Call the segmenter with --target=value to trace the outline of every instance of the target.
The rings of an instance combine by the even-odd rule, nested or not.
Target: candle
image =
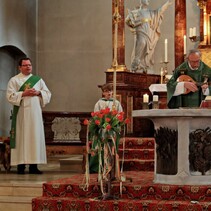
[[[189,37],[193,37],[193,28],[190,28],[189,31]]]
[[[144,94],[143,97],[143,101],[144,103],[148,103],[149,101],[149,95],[148,94]]]
[[[168,48],[168,41],[169,40],[165,39],[165,57],[164,62],[168,62],[168,55],[167,57],[168,53],[167,50],[168,52],[167,46]]]
[[[158,95],[153,95],[153,102],[158,102]]]
[[[186,35],[184,35],[184,55],[186,55]]]
[[[161,84],[163,84],[163,67],[161,67],[161,73],[160,71],[161,79]]]
[[[192,34],[193,32],[192,36],[196,36],[196,27],[193,27],[193,31]]]

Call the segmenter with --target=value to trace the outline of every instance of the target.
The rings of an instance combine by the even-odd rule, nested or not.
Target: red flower
[[[104,115],[99,113],[97,116],[102,119]]]
[[[103,110],[104,115],[105,114],[109,114],[110,110],[111,109],[107,107],[107,108]]]
[[[89,124],[89,120],[87,119],[85,119],[83,123],[84,125],[88,125]]]
[[[98,125],[100,125],[100,120],[95,120],[95,124]]]
[[[113,110],[111,113],[112,113],[112,116],[114,116],[118,114],[118,111],[117,110]]]
[[[111,129],[111,125],[109,123],[106,127],[106,130],[110,130]]]
[[[123,120],[123,115],[118,115],[117,118],[121,123]]]
[[[105,119],[106,122],[110,122],[112,120],[109,118],[105,118]]]
[[[125,124],[126,124],[130,123],[130,119],[128,118],[125,119]]]

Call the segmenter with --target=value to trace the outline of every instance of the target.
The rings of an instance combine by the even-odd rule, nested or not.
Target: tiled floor
[[[55,180],[61,178],[65,178],[75,174],[77,173],[70,170],[62,170],[60,169],[60,165],[58,161],[52,162],[52,161],[45,165],[38,165],[38,168],[44,173],[41,175],[36,175],[28,174],[28,167],[26,167],[25,174],[23,175],[18,175],[16,169],[16,167],[12,167],[10,171],[10,172],[7,173],[4,169],[5,168],[1,167],[0,176],[0,183],[19,183],[26,184],[33,183],[42,184],[43,182]]]

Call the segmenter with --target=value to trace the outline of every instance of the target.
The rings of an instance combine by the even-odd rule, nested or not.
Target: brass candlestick
[[[144,109],[149,109],[149,106],[147,102],[143,102],[142,107],[142,109],[146,110]]]

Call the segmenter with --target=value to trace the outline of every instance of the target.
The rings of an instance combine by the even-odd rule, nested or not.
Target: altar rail
[[[45,140],[47,145],[85,145],[86,139],[86,127],[83,123],[84,119],[92,117],[91,116],[91,112],[69,112],[49,111],[43,111],[43,117],[45,133]]]

